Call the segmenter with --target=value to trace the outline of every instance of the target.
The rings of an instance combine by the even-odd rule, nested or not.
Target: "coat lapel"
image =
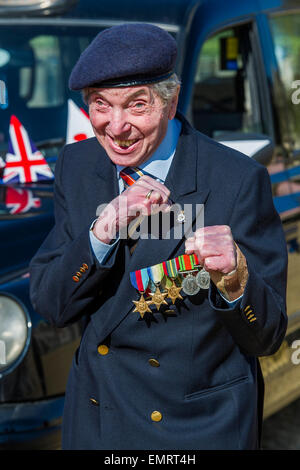
[[[119,189],[116,168],[98,142],[96,138],[91,140],[93,145],[89,147],[89,161],[91,161],[93,166],[92,177],[89,181],[89,188],[87,188],[86,195],[88,202],[86,208],[86,214],[89,220],[94,220],[98,214],[99,216],[100,207],[107,204],[119,194]]]

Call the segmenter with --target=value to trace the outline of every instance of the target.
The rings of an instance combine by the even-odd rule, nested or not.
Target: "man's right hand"
[[[137,180],[133,185],[128,187],[124,192],[110,202],[100,214],[93,228],[94,235],[101,241],[108,244],[115,238],[117,233],[122,229],[126,227],[135,219],[140,216],[148,216],[155,213],[168,211],[171,205],[169,198],[170,192],[167,187],[150,176],[144,175]]]

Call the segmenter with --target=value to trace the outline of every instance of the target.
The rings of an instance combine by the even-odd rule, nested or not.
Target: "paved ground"
[[[300,399],[299,399],[276,414],[264,421],[263,432],[262,449],[288,450],[300,450]]]

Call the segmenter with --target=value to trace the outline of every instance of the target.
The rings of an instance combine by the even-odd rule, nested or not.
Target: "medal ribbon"
[[[149,277],[153,282],[155,284],[159,284],[161,281],[164,275],[164,272],[162,263],[147,268]]]
[[[184,272],[194,270],[199,266],[199,262],[196,254],[189,255],[185,254],[175,258],[171,259],[159,264],[139,270],[130,273],[131,282],[133,286],[141,292],[146,290],[149,282],[149,278],[156,284],[161,282],[164,274],[170,278],[177,278],[178,272]]]
[[[130,277],[132,285],[140,292],[145,292],[147,288],[149,281],[148,267],[143,269],[139,270],[130,273]]]
[[[200,264],[197,256],[194,252],[192,255],[189,255],[193,258],[194,266],[194,267],[199,266],[200,266]]]
[[[178,257],[180,269],[181,272],[189,271],[194,270],[194,269],[198,261],[197,256],[196,259],[194,254],[190,255],[187,255],[185,254]]]
[[[164,272],[166,275],[167,276],[171,278],[175,278],[176,277],[178,273],[179,265],[178,258],[174,258],[174,259],[169,260],[162,263]]]

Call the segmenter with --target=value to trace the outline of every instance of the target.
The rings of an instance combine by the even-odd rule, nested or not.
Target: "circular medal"
[[[196,295],[200,290],[200,288],[196,281],[196,277],[191,274],[189,274],[183,279],[182,284],[182,290],[188,295]]]
[[[201,271],[199,271],[196,277],[196,282],[198,286],[202,289],[209,289],[210,283],[210,276],[208,272],[203,268]]]

